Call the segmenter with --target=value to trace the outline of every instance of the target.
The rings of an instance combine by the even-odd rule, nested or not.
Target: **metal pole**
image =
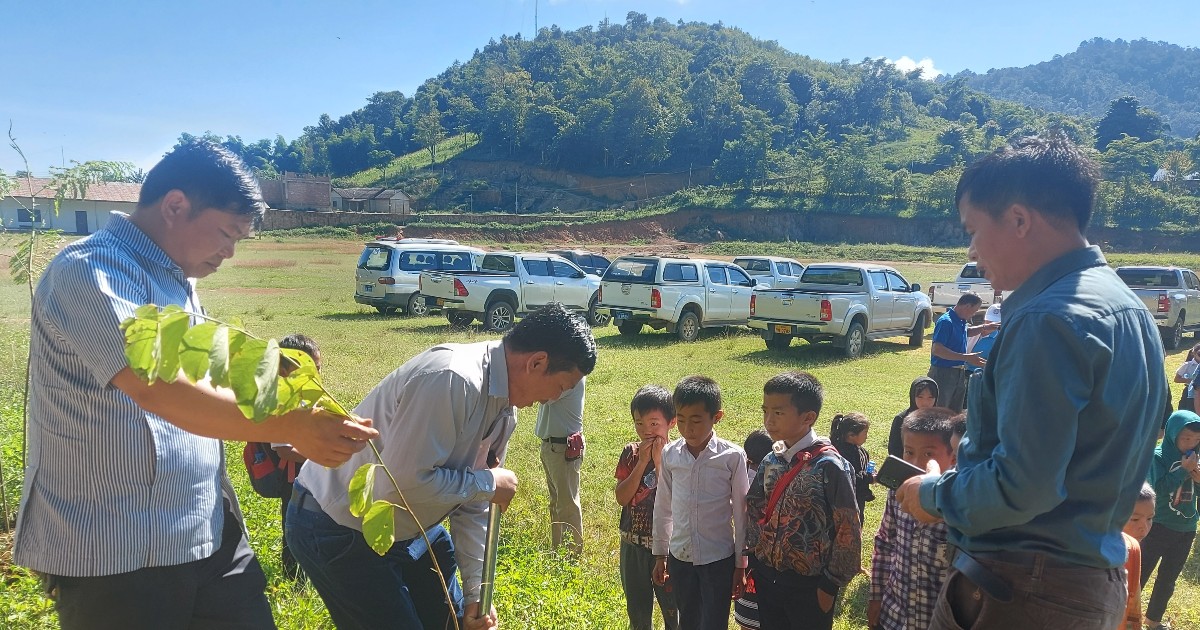
[[[496,577],[500,519],[502,512],[498,504],[492,503],[489,507],[489,515],[484,554],[484,562],[478,613],[480,618],[486,615],[491,611],[494,592],[494,582]]]

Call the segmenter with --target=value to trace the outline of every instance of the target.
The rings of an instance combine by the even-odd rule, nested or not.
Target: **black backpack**
[[[286,498],[290,496],[297,469],[295,462],[284,460],[274,450],[268,442],[248,442],[243,449],[243,458],[254,491],[261,496],[268,498]]]

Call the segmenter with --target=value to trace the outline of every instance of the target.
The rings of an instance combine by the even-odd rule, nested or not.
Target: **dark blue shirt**
[[[952,543],[967,552],[1023,551],[1042,552],[1057,559],[1086,566],[1112,568],[1123,565],[1127,554],[1121,533],[1148,470],[1167,397],[1163,348],[1152,315],[1107,265],[1098,247],[1087,247],[1064,255],[1039,269],[1004,302],[1004,322],[982,375],[974,377],[969,391],[967,432],[959,448],[957,470],[925,479],[919,488],[922,508],[942,517],[949,526]]]
[[[932,343],[938,343],[950,350],[960,353],[966,353],[967,335],[967,321],[961,318],[954,309],[950,309],[936,321],[932,338]],[[950,360],[931,355],[931,365],[941,367],[957,367],[965,365],[965,361],[957,360]]]

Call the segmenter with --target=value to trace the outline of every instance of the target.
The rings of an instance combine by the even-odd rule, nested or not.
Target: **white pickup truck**
[[[981,298],[980,318],[991,304],[1000,302],[1009,295],[1011,291],[998,292],[993,289],[991,285],[978,270],[976,263],[970,262],[965,264],[953,282],[935,282],[930,285],[928,293],[931,304],[935,312],[941,313],[952,309],[957,303],[960,297],[966,293],[974,293]]]
[[[637,335],[646,324],[657,330],[665,329],[685,341],[697,340],[702,328],[746,324],[749,314],[752,291],[755,282],[741,267],[722,261],[661,256],[624,256],[613,261],[603,277],[597,313],[610,315],[622,335]]]
[[[482,321],[486,330],[502,332],[512,327],[516,318],[551,302],[560,302],[570,309],[587,314],[590,323],[595,326],[608,324],[608,316],[598,316],[595,308],[600,281],[598,276],[587,274],[574,264],[559,256],[542,253],[519,253],[497,252],[484,255],[479,271],[451,272],[421,272],[419,289],[430,306],[443,309],[451,325],[466,326],[476,319]]]
[[[910,284],[892,267],[853,263],[821,263],[808,265],[796,289],[756,289],[752,299],[749,326],[760,331],[768,349],[785,350],[796,336],[812,343],[823,340],[832,340],[835,346],[843,349],[844,356],[853,359],[861,356],[867,340],[906,335],[912,347],[923,345],[925,329],[931,321],[932,311],[928,297],[920,291],[920,284]]]
[[[1125,266],[1116,268],[1116,273],[1143,302],[1154,316],[1166,347],[1171,350],[1178,349],[1185,331],[1200,331],[1200,279],[1190,270],[1178,267],[1144,266]]]
[[[756,286],[766,288],[795,288],[799,283],[799,279],[805,269],[804,265],[794,259],[772,256],[747,255],[735,257],[733,263],[741,267],[757,282]]]

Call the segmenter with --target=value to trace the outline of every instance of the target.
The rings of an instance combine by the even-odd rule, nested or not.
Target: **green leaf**
[[[164,309],[158,328],[159,346],[158,377],[165,382],[172,383],[176,381],[180,370],[180,352],[184,336],[189,329],[191,322],[191,315],[174,304]]]
[[[230,347],[233,353],[229,361],[228,375],[229,385],[234,392],[237,404],[245,416],[257,422],[261,422],[274,412],[278,403],[279,348],[276,341],[247,338],[243,334],[239,344],[235,341],[240,333],[232,330]]]
[[[231,360],[239,351],[248,338],[243,332],[226,325],[219,325],[212,337],[212,344],[209,354],[209,373],[213,386],[231,388]]]
[[[319,383],[319,377],[316,372],[315,365],[308,366],[296,369],[287,376],[278,378],[278,403],[273,415],[282,415],[300,407],[313,408],[316,403],[325,393]],[[281,352],[287,351],[282,348]]]
[[[379,464],[368,463],[361,466],[355,473],[350,481],[348,490],[350,503],[349,510],[354,517],[363,517],[372,501],[373,496],[375,469]]]
[[[363,534],[369,546],[379,555],[385,555],[394,543],[394,515],[393,508],[398,507],[384,500],[377,500],[372,503],[370,508],[363,518]]]
[[[203,379],[208,373],[210,360],[209,358],[214,336],[219,324],[214,322],[204,322],[190,328],[183,337],[179,352],[180,364],[187,378],[192,382],[197,382]]]
[[[125,350],[126,358],[131,370],[146,383],[153,383],[158,374],[160,351],[158,326],[160,314],[156,305],[148,304],[138,308],[133,316],[122,322],[126,343]]]
[[[334,399],[326,394],[322,391],[322,396],[314,403],[315,407],[322,409],[334,414],[346,417],[351,417],[350,412]]]
[[[310,367],[313,374],[318,374],[315,362],[311,356],[305,351],[292,348],[281,348],[280,352],[286,359],[281,358],[281,366],[290,374],[295,371]]]

